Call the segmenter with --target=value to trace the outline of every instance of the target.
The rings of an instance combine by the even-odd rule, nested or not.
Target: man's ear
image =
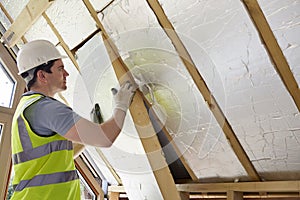
[[[37,73],[37,79],[42,82],[46,82],[45,72],[43,70],[39,70]]]

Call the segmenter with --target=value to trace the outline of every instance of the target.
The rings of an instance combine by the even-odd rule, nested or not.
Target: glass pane
[[[12,104],[14,91],[15,86],[15,82],[14,81],[7,72],[3,65],[1,61],[0,62],[0,90],[2,94],[0,97],[0,106],[2,106],[10,108]]]

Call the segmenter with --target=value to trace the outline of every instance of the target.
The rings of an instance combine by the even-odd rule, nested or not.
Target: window
[[[77,171],[79,175],[80,181],[81,195],[81,199],[84,200],[96,200],[96,196],[95,194],[90,187],[83,177],[79,171]]]
[[[2,63],[1,59],[0,62],[0,89],[1,93],[0,98],[0,106],[11,108],[13,100],[13,98],[15,87],[15,82],[6,70]]]

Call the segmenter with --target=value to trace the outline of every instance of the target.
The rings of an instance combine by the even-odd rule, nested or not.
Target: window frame
[[[76,169],[79,171],[84,179],[96,196],[96,198],[97,200],[102,199],[104,199],[104,193],[99,183],[97,182],[89,168],[87,166],[82,157],[82,155],[80,155],[74,160],[75,162]]]
[[[18,74],[16,63],[13,57],[2,43],[0,43],[0,58],[4,67],[9,74],[15,81],[15,88],[14,99],[13,97],[11,108],[0,106],[0,123],[3,124],[2,129],[2,133],[0,136],[0,177],[2,177],[0,180],[0,199],[5,199],[8,187],[8,183],[9,183],[12,164],[11,159],[11,122],[18,103],[21,96],[25,89],[25,82]]]
[[[11,75],[7,69],[6,65],[5,64],[0,57],[0,65],[1,65],[0,67],[3,68],[5,74],[6,73],[8,77],[9,80],[10,78],[12,82],[13,81],[14,84],[12,93],[10,103],[9,101],[9,105],[8,107],[4,106],[7,108],[11,108],[12,107],[15,94],[16,86],[17,82],[16,79],[12,76]]]

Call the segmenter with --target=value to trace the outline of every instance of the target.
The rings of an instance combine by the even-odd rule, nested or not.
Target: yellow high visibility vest
[[[56,133],[54,135],[47,137],[40,136],[34,133],[24,115],[24,111],[28,106],[44,97],[43,95],[37,94],[27,95],[22,97],[14,115],[12,125],[12,157],[15,175],[13,180],[14,192],[12,198],[14,200],[41,200],[49,199],[54,200],[80,200],[80,184],[77,172],[75,168],[73,157],[73,148],[72,143]]]

